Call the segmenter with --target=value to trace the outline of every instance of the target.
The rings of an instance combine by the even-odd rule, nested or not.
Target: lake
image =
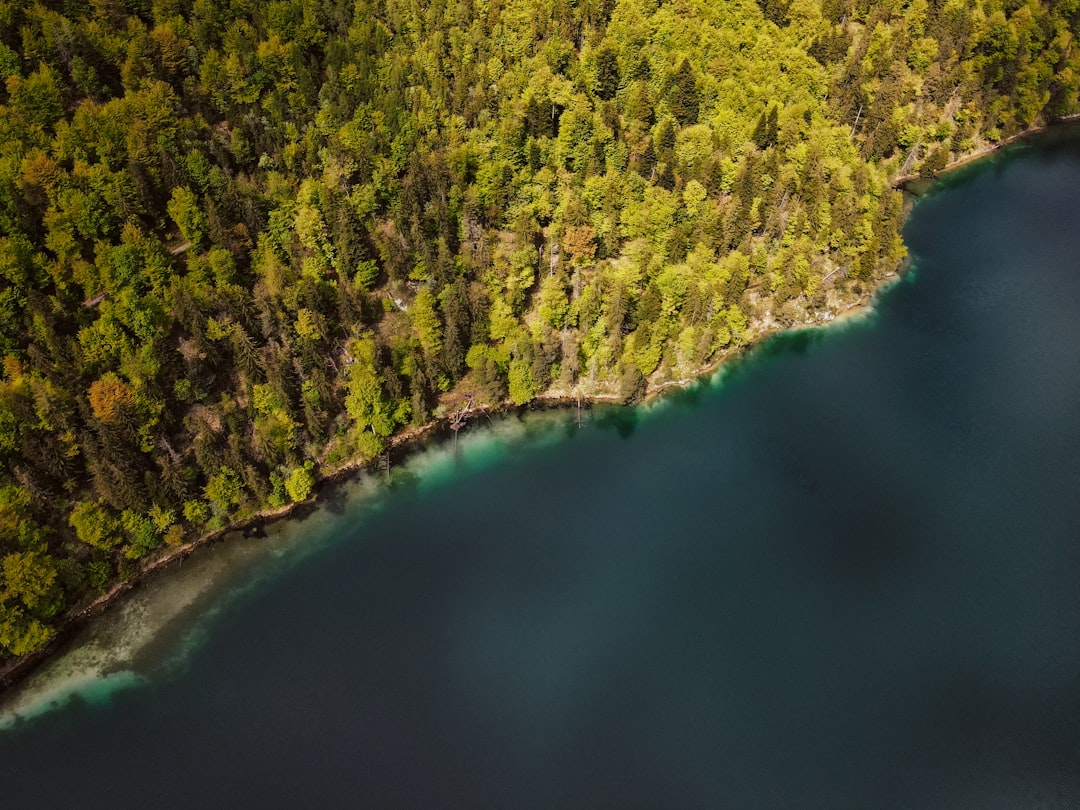
[[[5,807],[145,807],[310,806],[433,808],[671,807],[688,808],[1065,808],[1080,802],[1080,140],[1065,130],[958,173],[918,203],[904,233],[913,265],[864,318],[773,339],[711,381],[646,409],[594,411],[577,427],[573,413],[503,419],[436,447],[396,471],[390,486],[359,477],[306,518],[208,549],[135,594],[17,699],[23,719],[0,731],[0,787]],[[74,694],[62,707],[43,711],[48,701]]]

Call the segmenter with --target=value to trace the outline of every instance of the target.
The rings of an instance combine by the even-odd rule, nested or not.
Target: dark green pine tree
[[[614,98],[619,86],[620,74],[617,49],[605,43],[599,50],[597,55],[595,80],[597,96],[604,101]]]
[[[764,150],[776,144],[778,132],[778,107],[774,104],[759,117],[753,134],[752,139],[759,149]]]
[[[687,126],[697,122],[700,102],[700,96],[693,68],[687,59],[683,58],[670,79],[667,95],[667,99],[669,108],[681,126]]]

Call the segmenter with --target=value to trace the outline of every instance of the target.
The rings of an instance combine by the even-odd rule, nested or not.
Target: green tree
[[[168,213],[186,240],[196,249],[203,247],[208,233],[208,224],[206,212],[197,195],[187,188],[181,186],[173,189],[171,198],[167,206]]]
[[[308,498],[315,484],[315,480],[312,472],[313,466],[310,461],[303,466],[294,468],[285,480],[284,485],[290,499],[294,502],[302,502]]]
[[[523,357],[518,357],[511,360],[509,367],[509,395],[512,402],[516,405],[523,405],[532,399],[536,393],[536,385],[532,375],[531,362]]]
[[[620,81],[619,54],[616,46],[609,42],[605,42],[597,52],[595,59],[595,86],[597,96],[604,101],[614,98],[618,90]]]
[[[688,59],[683,58],[672,75],[668,84],[667,99],[669,108],[671,112],[682,126],[687,126],[697,122],[699,113],[700,97],[694,70]]]
[[[429,287],[425,284],[417,293],[409,309],[409,315],[417,334],[425,355],[430,358],[435,358],[440,354],[443,345],[442,334],[442,324],[436,310],[436,299]]]
[[[123,540],[118,519],[113,511],[101,501],[88,501],[84,500],[76,503],[69,516],[69,522],[81,542],[107,551],[114,548]]]
[[[204,489],[204,496],[218,515],[226,514],[241,503],[244,493],[243,485],[237,472],[229,467],[223,467],[219,472],[210,477]]]
[[[28,78],[22,79],[16,75],[9,76],[7,80],[7,89],[11,104],[12,111],[30,124],[44,129],[53,127],[62,117],[64,106],[59,77],[50,65],[42,63]]]
[[[383,438],[390,435],[394,427],[393,408],[384,391],[383,378],[378,369],[375,342],[370,338],[352,340],[349,345],[350,360],[345,407],[362,431],[369,431],[377,437]]]
[[[59,584],[54,560],[45,551],[28,551],[7,554],[0,563],[0,572],[3,576],[0,586],[0,601],[17,600],[31,614],[42,619],[52,618],[62,608],[63,594]]]

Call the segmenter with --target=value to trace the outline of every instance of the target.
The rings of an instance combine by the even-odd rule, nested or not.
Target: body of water
[[[914,266],[864,320],[775,339],[716,380],[647,410],[595,412],[579,430],[571,413],[510,420],[418,459],[372,499],[360,483],[303,521],[202,555],[233,554],[239,562],[182,582],[220,581],[208,590],[165,578],[145,592],[167,591],[175,608],[145,643],[113,656],[92,637],[60,669],[17,698],[21,713],[73,692],[69,704],[0,731],[0,792],[5,807],[137,807],[314,806],[426,808],[676,807],[681,808],[1065,808],[1080,805],[1080,139],[1058,136],[965,172],[918,204],[905,232]]]

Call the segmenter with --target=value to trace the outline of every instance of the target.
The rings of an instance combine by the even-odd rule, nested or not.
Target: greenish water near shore
[[[417,495],[448,483],[458,476],[508,462],[516,453],[557,442],[568,423],[566,412],[549,411],[498,419],[453,440],[432,440],[387,475],[362,472],[337,486],[303,516],[284,519],[253,533],[234,532],[144,583],[74,637],[59,654],[0,701],[0,729],[8,729],[73,702],[106,704],[114,692],[146,684],[151,679],[175,676],[209,633],[216,616],[340,537],[343,524],[352,532],[360,529],[365,517],[386,507],[380,499],[403,488]]]
[[[101,665],[123,688],[99,680],[65,707],[0,733],[0,780],[15,806],[154,806],[641,807],[1076,807],[1080,792],[1080,246],[1080,139],[1058,135],[958,174],[918,204],[906,231],[913,269],[884,295],[870,316],[828,329],[779,336],[712,380],[647,409],[597,411],[578,430],[571,412],[508,418],[416,457],[388,487],[360,478],[301,521],[289,521],[263,538],[231,541],[203,554],[208,571],[170,573],[141,594],[178,607],[151,642]]]

